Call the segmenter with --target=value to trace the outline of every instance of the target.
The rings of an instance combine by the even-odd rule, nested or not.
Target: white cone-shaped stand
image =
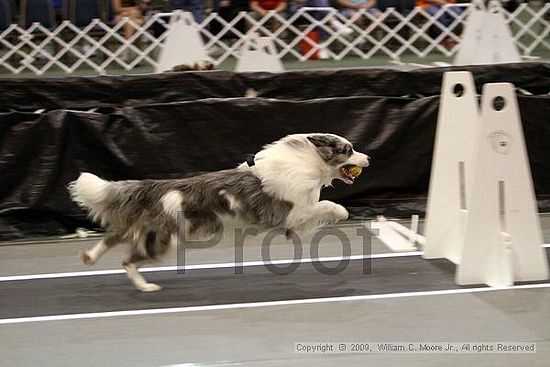
[[[520,62],[521,58],[519,53],[514,43],[512,35],[503,15],[501,6],[498,1],[491,1],[488,8],[485,8],[481,0],[477,0],[473,2],[473,8],[467,20],[458,52],[453,63],[457,65],[490,64]]]
[[[537,210],[535,197],[514,86],[508,83],[486,84],[483,88],[480,139],[475,154],[474,178],[472,183],[462,259],[457,269],[456,281],[460,284],[474,284],[483,283],[493,286],[509,286],[515,281],[531,281],[548,279],[549,275],[548,264],[545,252],[542,246],[542,235]],[[494,106],[495,98],[502,98],[505,106],[500,110]]]
[[[156,68],[156,72],[164,72],[171,69],[175,66],[185,64],[192,65],[199,61],[210,60],[206,52],[196,24],[190,12],[177,11],[172,14],[170,21],[170,27],[165,41],[161,50]]]
[[[267,37],[260,37],[254,32],[249,32],[245,41],[241,52],[241,56],[236,65],[236,72],[256,71],[277,72],[285,71],[281,61],[277,55],[276,49],[271,38]]]
[[[471,11],[466,20],[464,26],[464,28],[458,50],[454,60],[454,65],[464,65],[475,64],[477,56],[476,53],[479,52],[479,46],[484,32],[489,31],[484,29],[483,24],[485,19],[486,11],[485,7],[482,1],[474,0],[471,4]]]
[[[446,258],[455,263],[460,262],[464,239],[467,211],[467,202],[472,179],[472,163],[474,159],[475,142],[478,134],[479,122],[478,106],[474,81],[471,72],[448,72],[444,74],[431,174],[426,219],[426,242],[424,246],[424,258]]]

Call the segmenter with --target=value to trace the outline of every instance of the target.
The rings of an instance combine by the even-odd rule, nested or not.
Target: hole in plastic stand
[[[496,111],[500,111],[503,110],[506,104],[504,97],[498,96],[494,98],[492,102],[493,107]]]
[[[464,95],[464,90],[465,90],[463,85],[461,84],[456,84],[453,88],[453,93],[456,97],[460,97]]]

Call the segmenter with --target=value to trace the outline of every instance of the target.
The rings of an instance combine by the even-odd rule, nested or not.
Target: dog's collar
[[[255,165],[255,160],[254,162],[255,156],[255,154],[249,154],[246,159],[246,162],[249,167],[251,167]]]

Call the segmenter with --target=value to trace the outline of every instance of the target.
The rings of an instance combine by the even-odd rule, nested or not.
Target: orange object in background
[[[308,54],[311,50],[315,48],[315,52],[311,53],[308,59],[311,60],[315,60],[319,58],[319,52],[318,45],[320,42],[320,34],[316,31],[311,31],[306,34],[304,38],[299,43],[300,51],[302,55]]]

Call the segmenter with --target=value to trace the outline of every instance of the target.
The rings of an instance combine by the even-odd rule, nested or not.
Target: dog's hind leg
[[[146,257],[136,252],[135,252],[126,260],[122,264],[127,273],[128,278],[132,281],[133,285],[139,290],[145,292],[159,291],[162,288],[156,284],[152,283],[148,283],[140,273],[138,269],[142,265],[149,259]]]
[[[97,243],[92,249],[82,252],[80,256],[83,262],[88,265],[92,265],[96,263],[102,255],[106,253],[110,249],[123,241],[118,234],[111,234],[106,237]]]

